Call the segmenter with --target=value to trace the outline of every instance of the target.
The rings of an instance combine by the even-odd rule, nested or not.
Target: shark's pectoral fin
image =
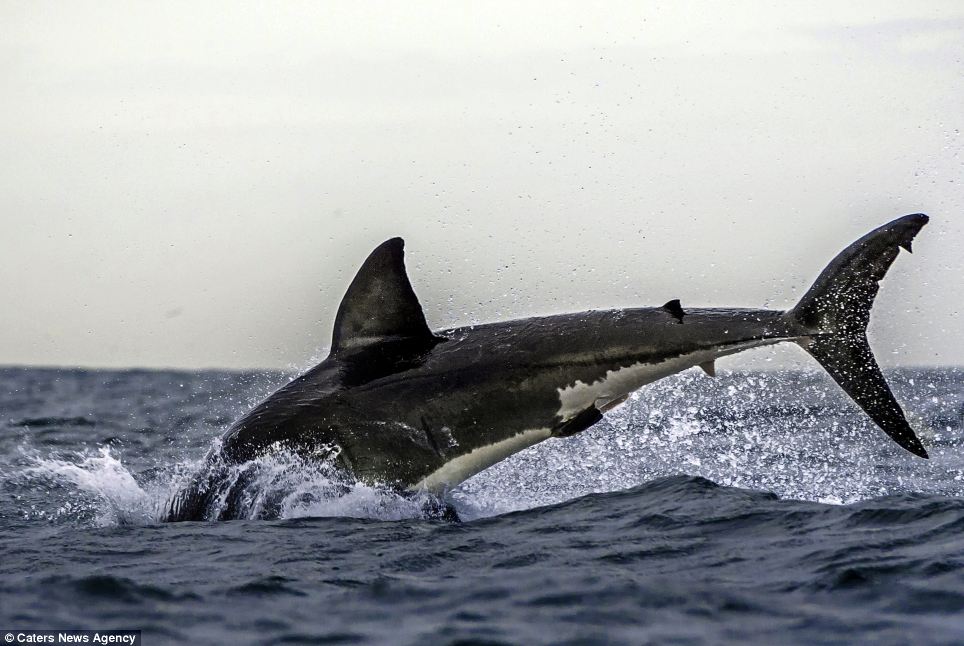
[[[577,414],[573,417],[555,426],[552,430],[552,437],[569,437],[584,431],[603,419],[603,415],[601,411],[593,405]]]
[[[331,351],[332,355],[386,341],[410,341],[430,347],[441,340],[431,333],[420,305],[405,271],[403,248],[405,244],[401,238],[393,238],[379,245],[369,256],[352,281],[339,307],[335,321]]]
[[[715,364],[715,360],[711,360],[706,362],[698,364],[699,366],[708,376],[712,377],[716,377]]]

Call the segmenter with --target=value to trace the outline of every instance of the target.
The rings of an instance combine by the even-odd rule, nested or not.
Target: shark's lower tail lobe
[[[802,345],[867,414],[900,446],[920,457],[927,458],[927,452],[909,425],[902,410],[882,374],[866,338],[871,309],[882,279],[902,248],[911,252],[911,241],[928,221],[927,215],[915,214],[902,217],[872,231],[846,248],[823,271],[810,289],[788,314],[812,333]]]

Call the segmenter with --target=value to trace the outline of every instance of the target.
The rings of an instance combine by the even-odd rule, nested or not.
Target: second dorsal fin
[[[351,283],[339,307],[335,321],[331,350],[333,354],[380,342],[401,340],[422,341],[429,345],[437,340],[428,327],[423,312],[407,276],[404,263],[404,241],[400,238],[392,238],[378,246],[368,257]]]
[[[682,307],[681,308],[680,300],[674,299],[663,305],[662,308],[670,314],[681,324],[683,323],[683,318],[686,314]]]

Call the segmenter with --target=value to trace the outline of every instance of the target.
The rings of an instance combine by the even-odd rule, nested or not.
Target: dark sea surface
[[[268,487],[285,494],[281,519],[165,524],[156,520],[172,494],[231,421],[291,376],[278,373],[107,371],[0,368],[0,628],[142,629],[145,643],[621,644],[786,643],[964,644],[964,373],[953,369],[892,372],[889,379],[933,458],[919,461],[890,442],[823,375],[806,373],[723,373],[714,380],[691,371],[650,386],[580,437],[549,440],[466,482],[452,497],[464,523],[420,519],[421,506],[367,486],[336,492],[323,475],[281,458],[270,465]]]

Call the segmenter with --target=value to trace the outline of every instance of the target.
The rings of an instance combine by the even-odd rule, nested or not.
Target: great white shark
[[[169,504],[165,520],[225,520],[243,516],[245,477],[238,477],[238,466],[279,451],[293,452],[309,460],[329,460],[347,479],[443,496],[453,487],[506,457],[550,438],[565,438],[586,430],[640,387],[697,365],[713,376],[715,360],[749,349],[784,342],[797,343],[811,355],[889,437],[912,454],[926,459],[927,452],[909,425],[880,370],[865,335],[879,283],[902,248],[910,252],[913,238],[929,220],[925,214],[903,216],[866,234],[834,258],[794,308],[787,310],[683,307],[677,299],[658,307],[605,310],[537,317],[436,331],[430,329],[405,270],[402,238],[389,239],[371,253],[350,284],[337,312],[329,357],[287,384],[234,423],[207,457],[203,468]]]

